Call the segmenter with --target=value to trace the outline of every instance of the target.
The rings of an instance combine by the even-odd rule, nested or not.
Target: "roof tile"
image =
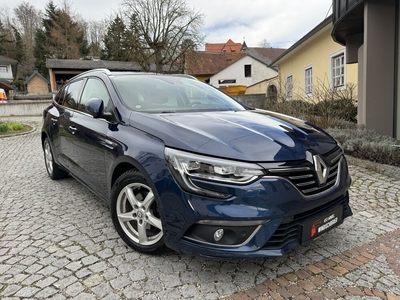
[[[216,52],[193,51],[186,54],[186,70],[188,74],[193,75],[213,75],[224,69],[235,62],[247,55],[243,52],[236,53],[224,52],[214,53]]]

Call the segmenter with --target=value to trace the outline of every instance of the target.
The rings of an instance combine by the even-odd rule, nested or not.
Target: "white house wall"
[[[13,80],[14,77],[13,76],[12,69],[11,65],[3,64],[0,63],[0,66],[5,67],[7,67],[7,72],[0,72],[0,79]]]
[[[271,78],[277,75],[276,71],[268,67],[264,64],[256,60],[249,56],[246,56],[226,68],[218,73],[214,75],[210,78],[210,84],[216,87],[234,85],[243,85],[248,86],[261,81],[267,79]],[[251,65],[251,77],[245,77],[244,66],[247,65]],[[225,83],[219,84],[219,80],[230,80],[232,79],[236,80],[236,83],[227,84]]]
[[[251,85],[264,80],[269,79],[278,75],[278,72],[268,67],[264,64],[254,59],[253,58],[252,71],[252,81],[250,85]]]

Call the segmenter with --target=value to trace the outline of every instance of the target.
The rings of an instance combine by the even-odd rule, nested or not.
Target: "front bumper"
[[[184,237],[178,244],[179,251],[189,254],[193,254],[211,257],[251,257],[274,256],[282,256],[288,251],[308,242],[303,240],[305,224],[311,222],[336,210],[342,210],[342,218],[333,226],[328,229],[331,229],[341,224],[344,219],[352,215],[351,209],[349,205],[349,197],[347,192],[345,195],[326,204],[304,213],[294,215],[293,218],[277,219],[273,219],[272,221],[260,226],[256,233],[248,243],[235,247],[229,247],[217,246],[209,244],[207,245],[188,239]]]
[[[306,242],[310,237],[306,237],[305,233],[314,220],[325,219],[330,217],[332,213],[338,214],[337,219],[334,223],[330,220],[329,226],[320,233],[313,236],[313,238],[341,224],[343,220],[353,214],[349,205],[348,190],[351,182],[348,172],[346,159],[340,165],[336,185],[320,194],[305,197],[292,183],[283,178],[275,177],[266,177],[246,186],[222,186],[234,196],[229,199],[214,199],[188,193],[182,190],[169,172],[164,173],[165,177],[156,183],[157,190],[161,201],[161,212],[163,221],[164,239],[167,246],[179,252],[210,257],[245,257],[278,256],[284,255],[288,251]],[[213,233],[221,227],[231,234],[229,238],[219,241],[212,241]],[[244,232],[241,239],[241,232]]]

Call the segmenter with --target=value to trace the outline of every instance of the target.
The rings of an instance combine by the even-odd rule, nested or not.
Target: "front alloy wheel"
[[[112,195],[112,218],[115,226],[120,236],[126,243],[137,251],[149,254],[156,254],[162,251],[164,247],[162,223],[158,212],[156,198],[151,188],[141,174],[136,171],[128,171],[118,178],[113,188]]]

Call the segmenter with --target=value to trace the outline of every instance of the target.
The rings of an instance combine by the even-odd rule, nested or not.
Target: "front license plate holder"
[[[320,216],[315,217],[310,220],[303,223],[302,226],[302,244],[308,241],[317,237],[332,228],[333,228],[342,223],[343,219],[343,208],[344,207],[340,206],[331,211]]]

